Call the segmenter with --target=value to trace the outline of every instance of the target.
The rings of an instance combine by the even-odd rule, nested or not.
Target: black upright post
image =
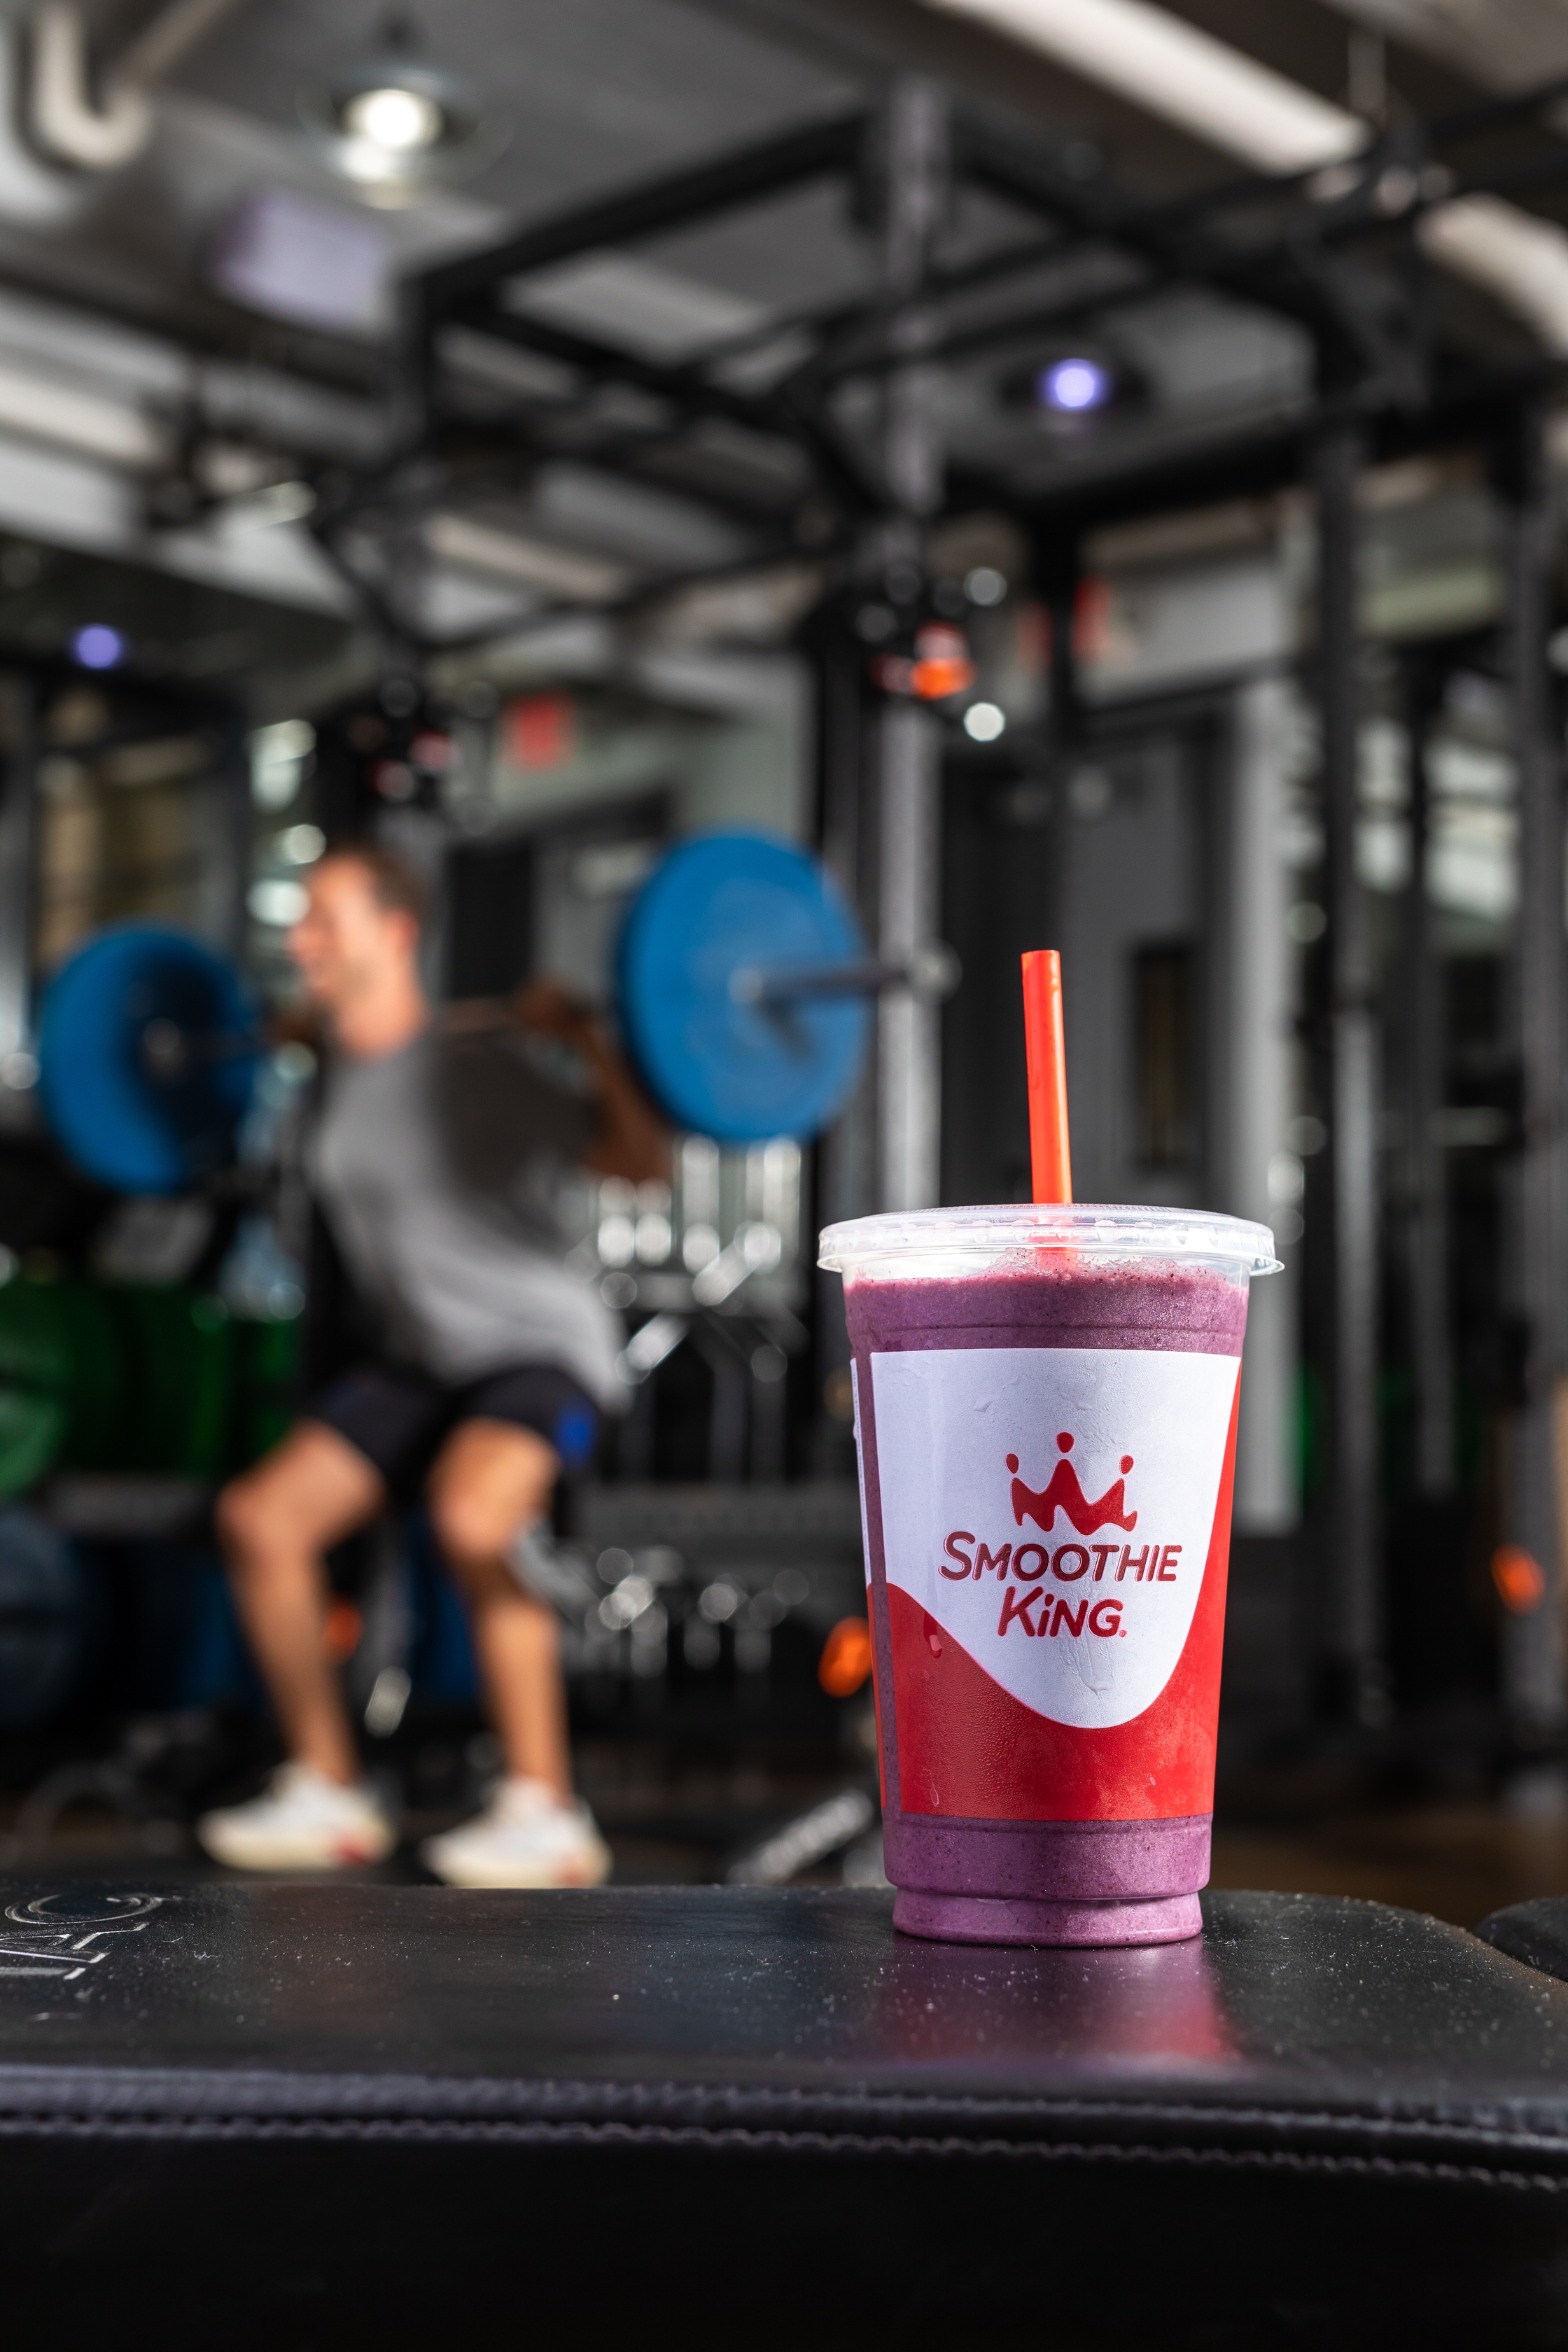
[[[887,93],[875,148],[883,289],[890,342],[899,357],[885,379],[882,455],[887,509],[879,539],[883,583],[893,604],[919,612],[925,575],[925,534],[942,493],[943,457],[935,373],[928,355],[931,326],[923,297],[934,245],[947,216],[952,187],[948,101],[940,86],[915,76],[896,79]],[[940,919],[940,722],[930,709],[910,698],[889,701],[879,727],[878,946],[888,961],[903,961],[932,944]],[[940,1189],[940,1018],[937,1004],[898,991],[883,997],[879,1008],[879,1190],[884,1210],[916,1210],[936,1205]]]
[[[846,612],[837,598],[814,622],[810,641],[816,658],[819,829],[823,862],[874,936],[877,919],[876,798],[868,788],[868,770],[876,751],[875,714],[868,700],[868,648],[855,635]],[[876,1094],[874,1071],[868,1066],[850,1100],[820,1145],[820,1206],[825,1223],[861,1216],[876,1209]],[[841,1297],[842,1286],[835,1276],[826,1284],[826,1295]]]
[[[29,1129],[37,1124],[33,1025],[33,969],[37,912],[37,837],[42,687],[37,679],[14,672],[0,680],[0,1133]]]
[[[1415,1401],[1414,1484],[1423,1502],[1441,1502],[1453,1487],[1453,1339],[1449,1308],[1447,1159],[1439,1125],[1447,1093],[1445,991],[1427,876],[1430,839],[1429,741],[1434,716],[1431,675],[1427,664],[1416,661],[1407,675],[1405,711],[1410,747],[1411,870],[1405,928],[1406,1269],[1410,1298],[1409,1336]]]
[[[1326,842],[1329,989],[1328,1046],[1333,1280],[1331,1321],[1331,1479],[1324,1625],[1327,1696],[1333,1713],[1369,1726],[1383,1720],[1387,1706],[1383,1645],[1376,1394],[1380,1290],[1378,1171],[1379,1060],[1374,961],[1369,908],[1356,872],[1358,757],[1357,572],[1357,483],[1363,451],[1355,427],[1341,423],[1325,433],[1315,456],[1318,547],[1317,635],[1322,792]]]
[[[860,912],[880,953],[890,961],[906,960],[935,939],[940,909],[940,728],[931,711],[914,702],[873,698],[868,668],[877,634],[865,635],[853,606],[893,629],[922,606],[925,529],[942,495],[942,452],[923,294],[933,244],[948,212],[951,170],[947,99],[939,86],[911,76],[893,81],[868,131],[862,192],[864,216],[879,239],[878,260],[889,338],[897,360],[885,375],[879,443],[882,509],[861,544],[855,598],[826,606],[816,626],[822,839],[825,860]],[[850,1102],[819,1147],[817,1200],[823,1221],[935,1204],[940,1184],[940,1022],[937,1007],[900,992],[877,1006],[877,1054]],[[843,1403],[849,1353],[838,1281],[818,1283],[818,1392]],[[835,1432],[819,1423],[818,1465],[832,1462]]]
[[[868,769],[876,749],[875,716],[868,701],[868,650],[853,631],[848,613],[837,597],[816,615],[806,641],[816,658],[820,841],[824,863],[874,937],[877,908],[874,791],[868,791]],[[854,1093],[813,1150],[816,1223],[820,1226],[868,1214],[877,1210],[877,1092],[874,1063],[868,1055]],[[816,1273],[816,1374],[809,1462],[816,1475],[842,1475],[849,1468],[847,1417],[850,1351],[840,1278]]]
[[[1504,1536],[1534,1564],[1534,1574],[1521,1561],[1499,1583],[1508,1606],[1503,1640],[1503,1695],[1515,1736],[1525,1752],[1559,1736],[1566,1717],[1561,1619],[1563,1571],[1557,1515],[1553,1406],[1564,1344],[1564,1245],[1561,1165],[1563,1119],[1564,847],[1562,761],[1555,733],[1547,646],[1552,626],[1555,531],[1542,410],[1531,402],[1515,418],[1504,452],[1501,483],[1508,511],[1510,669],[1519,790],[1520,895],[1517,947],[1517,1013],[1521,1078],[1522,1151],[1518,1181],[1515,1285],[1525,1333],[1521,1386],[1510,1448]]]
[[[1039,541],[1037,562],[1037,582],[1049,619],[1049,731],[1053,761],[1061,790],[1066,788],[1066,767],[1077,744],[1079,729],[1079,688],[1075,638],[1076,610],[1081,573],[1079,548],[1076,533],[1057,524]]]

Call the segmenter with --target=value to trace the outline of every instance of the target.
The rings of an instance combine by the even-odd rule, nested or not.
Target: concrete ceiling
[[[469,184],[472,197],[512,220],[689,163],[703,153],[739,144],[842,104],[851,93],[847,79],[721,13],[716,16],[667,0],[439,0],[412,13],[432,59],[470,78],[511,124],[510,142],[499,158]],[[299,93],[372,51],[387,12],[379,0],[249,0],[195,52],[176,78],[177,86],[268,125],[286,139],[299,136]]]

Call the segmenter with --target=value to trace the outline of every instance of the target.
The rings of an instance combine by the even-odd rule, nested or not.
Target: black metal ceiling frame
[[[715,354],[692,363],[661,363],[510,310],[503,299],[506,283],[574,257],[696,225],[857,167],[867,120],[857,113],[827,121],[542,224],[480,254],[465,256],[405,281],[404,327],[406,446],[427,447],[436,436],[439,417],[437,340],[444,326],[460,325],[574,367],[602,383],[622,383],[660,399],[687,425],[713,416],[804,443],[816,466],[843,493],[858,499],[865,488],[830,436],[819,443],[814,418],[784,409],[777,401],[736,391],[714,377]]]
[[[1318,412],[1437,416],[1449,404],[1434,396],[1426,267],[1415,233],[1424,212],[1457,195],[1568,176],[1568,143],[1550,131],[1542,152],[1502,171],[1461,180],[1434,160],[1446,148],[1543,116],[1568,93],[1565,79],[1426,124],[1409,121],[1370,137],[1363,152],[1324,171],[1237,177],[1173,202],[1152,203],[1081,167],[1082,146],[1031,135],[959,102],[952,111],[952,182],[977,188],[1046,226],[962,265],[930,268],[915,299],[924,311],[923,360],[972,358],[1071,326],[1079,330],[1167,287],[1196,284],[1298,323],[1318,353]],[[325,502],[318,530],[330,554],[352,572],[340,534],[358,519],[406,522],[464,482],[496,481],[535,458],[561,454],[520,405],[504,425],[479,430],[450,415],[441,393],[443,331],[458,326],[568,367],[597,387],[626,386],[651,402],[650,424],[623,425],[610,446],[584,445],[584,462],[626,467],[718,419],[798,449],[808,461],[820,515],[815,536],[764,530],[744,558],[648,582],[624,601],[633,606],[700,581],[847,548],[858,528],[897,504],[875,468],[838,427],[832,398],[846,378],[880,376],[908,362],[897,326],[910,299],[881,295],[780,316],[689,361],[660,362],[509,305],[509,285],[571,259],[696,227],[828,179],[841,181],[864,212],[880,115],[875,107],[832,118],[574,210],[405,279],[403,291],[395,458]],[[1007,284],[1094,249],[1124,258],[1133,277],[1114,290],[1008,305]],[[815,348],[759,389],[747,389],[736,373],[806,333]],[[1001,473],[969,467],[963,493],[1027,506]],[[1001,299],[995,316],[950,320],[943,307],[986,294]],[[1356,250],[1372,240],[1385,250],[1370,268]],[[1236,221],[1263,215],[1262,233],[1237,234]],[[1518,371],[1496,378],[1500,398],[1517,389]],[[723,512],[724,498],[700,488],[692,497]],[[564,601],[531,620],[583,607]],[[379,618],[395,626],[384,595]]]
[[[860,180],[878,117],[863,111],[809,129],[545,223],[484,252],[439,266],[406,282],[405,322],[407,446],[428,450],[438,433],[438,334],[457,324],[578,368],[601,383],[621,383],[658,397],[688,424],[713,415],[799,441],[862,506],[875,511],[884,495],[835,439],[815,397],[846,375],[897,366],[888,302],[878,299],[779,318],[692,362],[662,363],[506,306],[506,285],[573,257],[696,226],[826,177]],[[1120,191],[1100,173],[1089,178],[1054,148],[959,108],[954,118],[953,175],[1051,225],[1055,236],[1027,238],[966,266],[931,272],[921,298],[933,305],[1052,264],[1089,243],[1126,251],[1143,268],[1142,293],[1173,282],[1204,282],[1247,302],[1294,318],[1321,338],[1346,340],[1358,352],[1366,345],[1365,305],[1330,283],[1300,224],[1270,246],[1251,252],[1205,229],[1196,207],[1152,205]],[[762,394],[734,390],[720,372],[804,329],[826,336],[825,347]],[[966,354],[1035,330],[1035,318],[1010,314],[963,336]],[[1277,195],[1279,184],[1259,177],[1251,200]],[[1236,184],[1222,192],[1228,208],[1239,200]],[[947,348],[939,323],[930,351]],[[1386,235],[1391,224],[1375,215],[1369,223]],[[1347,234],[1342,205],[1334,226]]]

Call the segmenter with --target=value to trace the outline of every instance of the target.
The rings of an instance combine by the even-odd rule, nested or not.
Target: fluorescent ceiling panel
[[[218,233],[211,267],[212,281],[232,299],[266,315],[335,332],[372,331],[388,323],[391,243],[379,224],[366,214],[330,205],[286,188],[264,188],[248,194],[228,214]]]
[[[763,305],[634,256],[605,250],[510,282],[503,293],[507,308],[662,362],[676,362],[763,327],[770,314]]]

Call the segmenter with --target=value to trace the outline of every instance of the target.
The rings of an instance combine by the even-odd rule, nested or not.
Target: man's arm
[[[621,1177],[635,1182],[670,1180],[671,1139],[668,1129],[653,1108],[625,1061],[611,1044],[597,1018],[560,983],[546,978],[524,983],[510,1001],[510,1015],[524,1032],[560,1040],[578,1054],[591,1076],[599,1125],[583,1157],[584,1164],[596,1173]]]

